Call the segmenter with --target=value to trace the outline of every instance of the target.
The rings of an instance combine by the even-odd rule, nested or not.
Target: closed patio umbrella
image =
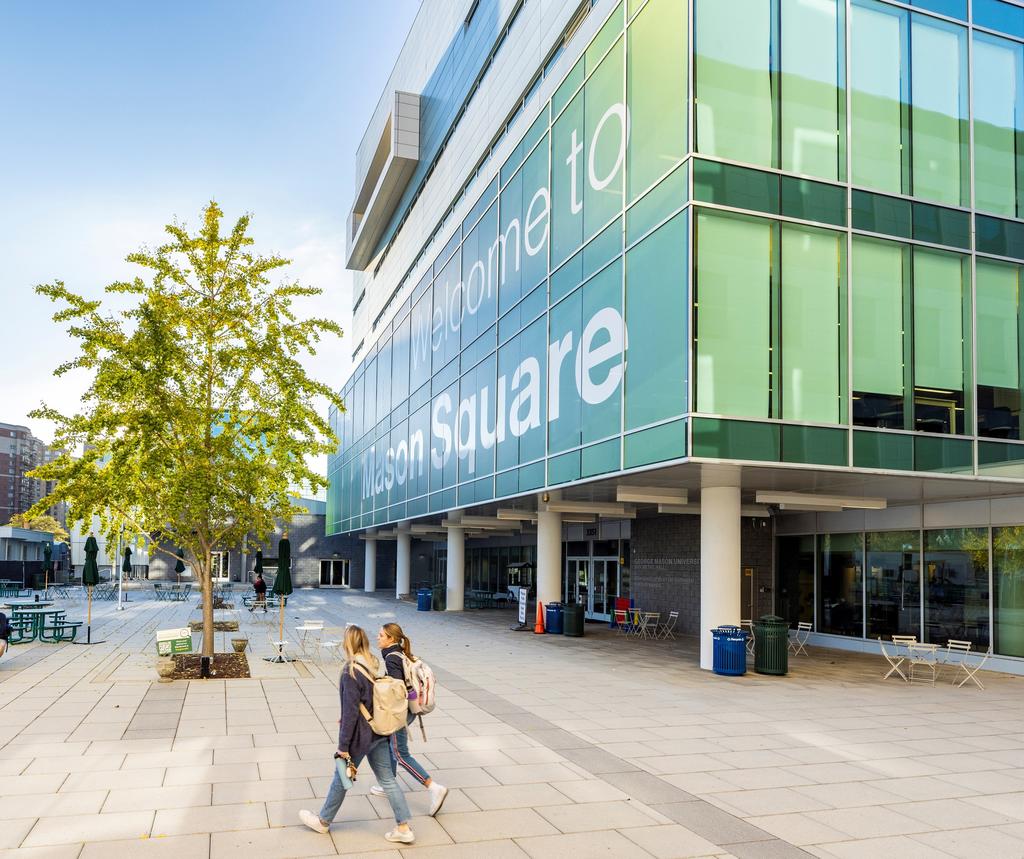
[[[180,577],[186,568],[183,560],[184,550],[179,547],[178,554],[175,566],[175,570],[178,582],[180,585]]]
[[[45,592],[48,592],[48,574],[52,565],[52,548],[50,542],[45,542],[43,545],[44,580],[44,588]]]
[[[88,598],[87,617],[87,644],[91,644],[91,614],[92,592],[93,587],[99,583],[99,573],[97,563],[97,557],[99,550],[98,544],[92,532],[86,541],[84,549],[85,553],[85,559],[82,576],[82,583],[87,589]]]
[[[124,574],[130,574],[132,570],[132,565],[131,561],[132,553],[130,546],[126,545],[124,548],[124,559],[121,566],[121,571],[122,575],[119,578],[118,606],[119,610],[123,609],[123,580]]]
[[[293,590],[290,572],[291,560],[291,553],[290,542],[285,531],[285,536],[280,540],[278,548],[278,568],[273,587],[271,592],[279,597],[280,612],[279,625],[279,641],[283,641],[283,628],[286,597],[292,594]],[[272,661],[279,662],[286,661],[281,651]],[[262,559],[258,552],[257,563],[261,565]]]
[[[255,573],[262,575],[264,571],[263,559],[263,555],[262,550],[257,550],[255,556],[254,574]]]

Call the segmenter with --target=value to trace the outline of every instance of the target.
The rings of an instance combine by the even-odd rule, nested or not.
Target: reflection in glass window
[[[778,538],[778,585],[779,591],[776,607],[777,612],[794,627],[799,622],[814,622],[814,570],[815,538],[812,534],[802,536],[787,536]]]
[[[697,267],[695,279],[695,332],[697,412],[746,417],[768,417],[770,398],[770,301],[772,222],[721,216],[702,211],[697,216]]]
[[[969,377],[970,351],[970,333],[965,328],[965,315],[969,321],[969,299],[965,294],[964,259],[958,255],[915,248],[913,255],[914,275],[913,290],[914,338],[915,429],[922,431],[951,434],[964,433],[964,403],[965,375]]]
[[[780,54],[781,82],[782,170],[834,180],[843,178],[845,171],[845,151],[841,145],[845,132],[845,99],[840,83],[845,75],[842,60],[842,7],[837,0],[781,0]]]
[[[626,256],[626,293],[625,320],[627,332],[634,332],[634,336],[627,336],[625,391],[625,428],[629,430],[681,414],[686,411],[686,349],[677,347],[687,341],[687,215],[684,211],[630,250]]]
[[[854,184],[895,193],[904,193],[903,173],[902,102],[906,100],[901,72],[905,36],[906,14],[897,9],[862,0],[852,6],[850,73],[851,77],[852,161],[852,180]]]
[[[943,645],[950,639],[968,640],[983,651],[989,647],[989,552],[987,528],[962,528],[925,531],[925,585],[924,632],[926,641]]]
[[[838,635],[863,637],[863,534],[850,534],[825,534],[819,536],[818,613],[818,631]]]
[[[1020,383],[1020,267],[979,258],[976,264],[978,434],[989,437],[1020,439]]]
[[[952,205],[967,205],[969,165],[967,154],[967,122],[966,29],[919,14],[913,14],[911,28],[912,110],[911,122],[912,136],[913,195]]]
[[[697,150],[702,153],[760,166],[773,166],[773,149],[774,127],[772,97],[771,30],[771,3],[764,0],[695,0],[695,70]]]
[[[842,245],[846,240],[837,233],[804,229],[784,223],[781,227],[782,383],[782,415],[784,419],[805,422],[837,423],[840,419],[840,353],[845,351],[840,322],[840,306],[845,304],[845,296],[841,295]]]
[[[978,209],[1011,217],[1021,217],[1024,213],[1024,155],[1021,148],[1024,141],[1024,45],[975,31],[973,45],[973,88],[975,183],[975,205]]]
[[[995,641],[994,648],[996,653],[1024,658],[1024,526],[993,528],[993,565]]]
[[[857,425],[904,429],[904,349],[903,284],[905,247],[899,244],[874,241],[854,236],[852,262],[853,418]]]
[[[920,635],[920,612],[921,608],[919,531],[872,532],[866,533],[867,636],[888,638],[893,635]]]

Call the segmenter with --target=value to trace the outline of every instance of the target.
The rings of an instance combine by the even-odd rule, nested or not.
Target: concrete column
[[[447,532],[446,604],[446,611],[462,611],[464,607],[465,577],[465,546],[464,529],[460,527],[448,527]],[[448,516],[450,522],[458,521],[459,517],[456,513]]]
[[[538,499],[537,578],[537,598],[545,605],[550,602],[562,601],[562,513],[543,511],[545,503],[542,496]]]
[[[738,469],[732,474],[718,469],[702,477],[701,499],[700,556],[701,560],[700,665],[702,669],[711,670],[713,665],[713,640],[710,629],[723,624],[739,625],[741,610],[740,556],[741,546],[741,500]]]
[[[400,527],[397,532],[396,557],[396,598],[400,598],[410,593],[411,563],[411,534]]]
[[[370,593],[374,592],[376,588],[376,537],[368,535],[365,540],[364,586],[364,591]]]

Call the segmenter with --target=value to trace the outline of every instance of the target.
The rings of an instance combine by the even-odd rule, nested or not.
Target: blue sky
[[[0,4],[0,284],[4,354],[10,356],[0,388],[0,421],[26,424],[47,441],[53,428],[26,415],[42,399],[68,413],[76,409],[87,380],[79,377],[56,381],[51,370],[74,352],[63,331],[49,320],[53,306],[32,292],[33,285],[61,278],[72,290],[99,298],[105,284],[136,272],[123,258],[141,245],[161,242],[163,225],[176,217],[195,226],[203,203],[215,197],[230,219],[249,210],[258,250],[293,257],[292,276],[325,289],[326,295],[307,310],[350,325],[351,283],[344,266],[344,223],[351,200],[355,151],[418,8],[419,0],[188,0],[176,3],[111,0],[9,0]],[[338,387],[347,375],[353,342],[347,338],[308,363],[310,371]]]

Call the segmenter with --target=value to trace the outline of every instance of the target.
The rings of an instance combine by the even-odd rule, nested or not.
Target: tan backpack
[[[372,716],[364,704],[360,703],[360,712],[367,721],[375,734],[382,736],[390,736],[406,726],[407,722],[408,706],[407,690],[404,681],[389,676],[377,677],[358,662],[354,666],[369,679],[373,686],[372,696],[373,706]]]

